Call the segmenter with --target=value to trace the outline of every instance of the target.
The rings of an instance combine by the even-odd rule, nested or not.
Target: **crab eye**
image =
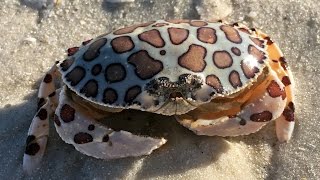
[[[184,81],[190,76],[192,75],[189,74],[183,74],[179,76],[179,81]]]
[[[195,79],[191,79],[190,81],[190,85],[195,85],[196,84],[196,80]]]
[[[158,81],[161,82],[168,82],[169,80],[169,78],[165,77],[162,77],[158,78]]]

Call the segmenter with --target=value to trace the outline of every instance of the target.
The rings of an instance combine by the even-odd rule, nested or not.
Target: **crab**
[[[44,153],[49,133],[49,120],[52,115],[57,132],[65,142],[71,144],[79,151],[87,155],[102,159],[110,159],[146,155],[166,143],[166,138],[137,135],[125,130],[116,130],[102,124],[97,120],[128,109],[132,109],[155,113],[167,116],[174,116],[178,122],[198,135],[217,136],[234,136],[245,135],[256,132],[268,123],[275,119],[276,136],[280,142],[290,141],[294,127],[294,112],[293,79],[286,60],[277,44],[273,42],[269,36],[257,29],[251,29],[240,23],[229,24],[221,21],[213,22],[197,20],[159,20],[119,29],[99,36],[95,39],[83,42],[81,47],[75,47],[68,49],[68,57],[61,62],[57,62],[45,75],[40,85],[38,96],[38,110],[32,121],[28,134],[23,161],[23,167],[25,171],[30,172],[39,165]],[[60,88],[56,88],[54,81],[59,78],[63,80]]]

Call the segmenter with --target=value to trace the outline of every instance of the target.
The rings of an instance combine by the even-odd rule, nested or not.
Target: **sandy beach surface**
[[[320,179],[320,131],[320,103],[319,99],[320,79],[320,0],[272,0],[268,1],[246,0],[219,0],[215,1],[201,0],[137,0],[132,3],[113,4],[103,0],[73,1],[61,0],[54,8],[49,0],[46,8],[41,7],[46,0],[38,1],[39,5],[33,1],[1,0],[0,5],[0,142],[0,179],[164,179]],[[63,142],[51,122],[48,146],[40,168],[30,176],[23,175],[22,160],[28,128],[36,110],[36,95],[41,79],[54,62],[65,58],[65,52],[68,47],[78,46],[81,42],[111,30],[137,23],[156,19],[224,19],[230,22],[242,22],[250,26],[261,28],[279,44],[292,70],[296,84],[295,92],[296,102],[296,126],[292,139],[289,143],[280,144],[275,136],[274,123],[270,123],[257,133],[246,136],[224,138],[197,136],[174,121],[174,118],[151,115],[166,132],[169,142],[148,156],[105,161],[86,156],[75,150],[73,146]]]

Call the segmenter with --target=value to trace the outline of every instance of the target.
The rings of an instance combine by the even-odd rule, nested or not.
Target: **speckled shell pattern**
[[[98,37],[90,41],[84,42],[82,47],[69,49],[69,57],[58,65],[64,82],[69,88],[83,98],[100,105],[111,107],[129,108],[152,111],[161,107],[166,103],[165,97],[150,94],[146,89],[152,80],[164,78],[173,83],[178,81],[182,75],[194,75],[200,79],[201,87],[189,91],[184,98],[196,106],[208,102],[213,98],[219,96],[225,97],[251,85],[262,71],[268,58],[265,47],[265,41],[249,33],[231,25],[218,22],[208,22],[196,20],[182,20],[170,21],[160,20],[119,29]]]

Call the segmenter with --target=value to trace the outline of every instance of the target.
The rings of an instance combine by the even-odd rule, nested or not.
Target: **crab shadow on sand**
[[[75,150],[73,146],[64,143],[57,133],[52,121],[50,121],[50,134],[48,140],[47,148],[40,167],[29,177],[25,175],[22,170],[22,161],[28,129],[36,110],[36,91],[25,96],[23,103],[16,105],[6,105],[0,111],[0,144],[1,142],[0,151],[5,153],[0,153],[0,158],[3,164],[0,175],[0,179],[6,179],[11,176],[13,179],[26,178],[47,178],[49,174],[53,179],[68,178],[86,179],[98,178],[117,179],[135,175],[139,178],[149,178],[163,175],[183,173],[188,170],[209,165],[217,160],[221,154],[228,151],[229,147],[227,142],[224,138],[216,137],[197,136],[187,129],[178,124],[173,117],[167,117],[155,114],[130,110],[127,112],[118,114],[119,118],[113,121],[121,121],[125,124],[133,125],[137,121],[142,121],[145,126],[141,128],[142,134],[146,132],[158,136],[163,136],[169,141],[159,149],[154,151],[150,156],[133,157],[111,160],[102,160],[87,156]],[[38,88],[40,80],[33,86]]]
[[[38,16],[37,23],[41,23],[41,21],[49,16],[50,12],[54,7],[55,5],[55,1],[53,0],[41,0],[43,1],[35,0],[19,0],[20,4],[20,5],[25,6],[34,10],[38,11]]]
[[[300,124],[300,118],[296,116],[296,120],[295,127],[293,134],[290,141],[286,143],[280,143],[276,139],[272,145],[273,149],[273,151],[272,155],[270,159],[270,166],[267,167],[267,171],[268,177],[267,175],[266,179],[279,179],[283,170],[283,168],[288,168],[290,161],[286,161],[286,158],[280,156],[287,156],[292,153],[292,149],[299,144],[298,140],[299,141],[303,135],[303,130],[300,128],[302,128]],[[298,115],[299,117],[299,114],[295,114]],[[274,127],[273,125],[272,128]]]
[[[271,180],[275,179],[279,179],[279,173],[281,173],[281,168],[285,168],[284,164],[286,164],[289,162],[284,162],[284,158],[280,157],[287,153],[291,151],[292,147],[296,144],[299,139],[301,129],[298,117],[297,119],[294,131],[290,141],[288,142],[279,142],[276,136],[275,125],[274,121],[266,125],[262,129],[255,133],[249,135],[243,136],[234,137],[230,139],[230,143],[236,143],[241,141],[250,147],[252,147],[251,149],[254,158],[259,157],[259,159],[268,160],[265,162],[258,161],[252,162],[254,167],[261,165],[261,167],[259,167],[260,171],[264,171],[267,176],[263,179]],[[271,149],[267,148],[271,146]]]

